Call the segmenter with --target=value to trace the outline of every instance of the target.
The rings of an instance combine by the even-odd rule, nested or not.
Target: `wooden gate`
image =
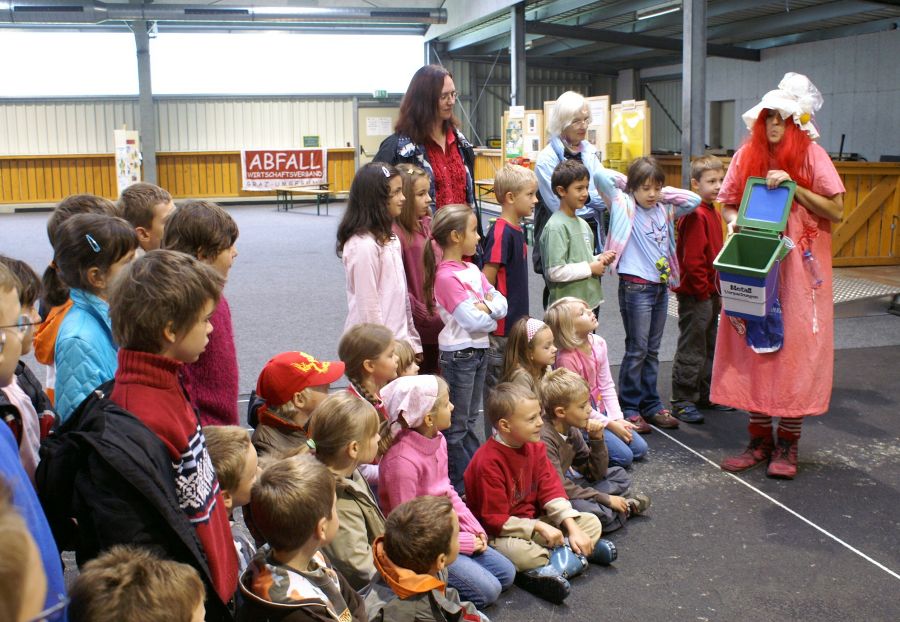
[[[846,188],[844,199],[844,210],[842,222],[834,226],[832,242],[833,266],[840,267],[882,265],[900,265],[900,166],[894,164],[839,162],[836,166]]]

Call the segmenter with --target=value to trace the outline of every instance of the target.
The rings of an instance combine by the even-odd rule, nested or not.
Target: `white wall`
[[[353,99],[348,97],[316,98],[223,97],[219,98],[156,98],[158,151],[232,151],[249,148],[283,148],[302,145],[302,135],[319,135],[322,147],[341,147],[355,143],[353,132]],[[0,155],[94,154],[114,152],[113,130],[124,125],[136,129],[139,112],[136,98],[77,99],[75,100],[0,100]]]

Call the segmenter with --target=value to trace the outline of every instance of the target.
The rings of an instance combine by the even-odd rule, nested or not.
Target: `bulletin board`
[[[651,135],[650,108],[646,101],[627,100],[611,106],[611,142],[622,142],[622,161],[629,162],[636,158],[651,154]]]
[[[542,110],[524,110],[520,116],[514,112],[511,116],[510,111],[505,112],[502,119],[503,134],[502,139],[502,146],[503,162],[514,158],[523,157],[534,161],[544,146],[544,115]]]
[[[603,161],[607,158],[607,145],[609,141],[610,123],[610,98],[606,95],[584,97],[591,112],[591,124],[588,128],[587,140],[596,147]],[[544,101],[544,115],[545,123],[549,123],[550,116],[557,101]]]
[[[372,161],[377,153],[380,145],[384,139],[394,133],[394,126],[399,115],[399,106],[364,107],[360,106],[358,110],[358,135],[357,142],[360,147],[359,162],[361,166]]]

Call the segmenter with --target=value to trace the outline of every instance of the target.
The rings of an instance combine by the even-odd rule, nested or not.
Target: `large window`
[[[230,34],[161,34],[151,40],[151,63],[154,94],[279,94],[366,93],[378,89],[394,92],[405,92],[410,78],[423,60],[423,38],[418,36],[360,35],[315,35],[279,32],[254,32]],[[0,97],[31,97],[133,95],[138,92],[137,70],[134,37],[127,33],[76,33],[5,30],[0,40]]]

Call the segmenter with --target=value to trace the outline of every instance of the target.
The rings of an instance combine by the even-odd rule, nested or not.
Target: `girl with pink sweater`
[[[468,600],[480,609],[495,602],[501,593],[513,583],[516,570],[509,560],[488,546],[485,531],[451,485],[448,474],[447,443],[441,431],[449,427],[453,406],[450,402],[448,386],[441,377],[424,375],[398,378],[383,388],[381,394],[391,422],[390,433],[392,444],[383,457],[379,469],[379,501],[385,516],[398,505],[419,496],[429,495],[449,497],[458,516],[460,555],[449,567],[448,584],[459,592],[461,600]]]
[[[584,301],[573,297],[564,297],[554,302],[546,311],[544,319],[552,331],[559,351],[556,360],[556,367],[569,369],[579,374],[587,381],[594,410],[590,419],[597,420],[605,427],[604,438],[608,449],[610,466],[630,467],[634,460],[641,460],[649,447],[639,434],[640,430],[631,422],[623,417],[610,369],[605,340],[594,332],[598,325],[597,317]]]

